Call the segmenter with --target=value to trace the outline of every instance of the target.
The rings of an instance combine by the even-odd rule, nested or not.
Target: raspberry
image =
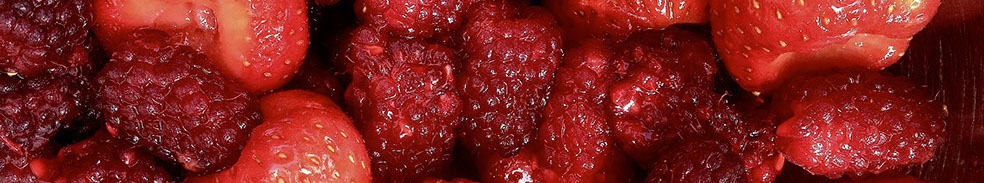
[[[687,139],[668,151],[661,153],[648,177],[646,182],[654,183],[659,182],[742,182],[746,180],[744,176],[744,171],[736,154],[729,150],[729,146],[727,142],[712,138],[712,134],[706,134],[706,136],[696,136]]]
[[[654,160],[652,155],[667,147],[683,137],[706,130],[701,124],[718,123],[711,120],[721,120],[729,112],[719,109],[721,97],[712,92],[714,81],[713,76],[716,71],[712,49],[703,39],[691,33],[675,29],[667,29],[663,31],[648,31],[635,34],[615,48],[614,65],[616,76],[614,83],[608,88],[607,109],[612,116],[611,126],[619,146],[644,167],[650,166]]]
[[[904,78],[886,76],[873,72],[858,72],[856,73],[838,73],[795,80],[777,93],[774,103],[776,113],[786,120],[779,125],[777,132],[779,137],[777,146],[789,161],[802,167],[811,173],[836,178],[845,174],[856,176],[881,173],[923,163],[931,159],[937,146],[943,143],[944,131],[943,108],[939,102],[930,98],[924,88],[916,86]]]
[[[94,136],[81,142],[62,148],[57,157],[53,159],[36,160],[31,163],[32,169],[45,180],[57,182],[171,182],[171,175],[162,167],[158,166],[156,160],[149,154],[137,147],[111,136],[106,131],[101,131]]]
[[[0,77],[0,136],[7,148],[20,156],[26,156],[30,158],[34,158],[41,154],[55,150],[51,141],[59,130],[76,121],[84,110],[80,99],[83,92],[82,82],[69,75],[62,76],[49,75],[32,79],[22,79],[15,77]]]
[[[546,102],[546,96],[550,82],[562,56],[562,34],[552,16],[541,7],[522,6],[509,1],[484,1],[471,6],[467,16],[470,21],[465,26],[461,39],[465,60],[457,84],[464,101],[463,126],[460,130],[462,141],[473,154],[487,154],[507,157],[515,154],[526,144],[531,141],[536,130],[538,111]]]
[[[93,18],[88,1],[82,0],[0,0],[0,70],[10,75],[22,75],[26,77],[36,77],[45,74],[45,71],[51,71],[58,72],[85,64],[89,59],[83,59],[87,53],[85,46]]]
[[[374,181],[387,182],[416,182],[446,171],[453,159],[453,151],[455,140],[454,130],[459,123],[462,103],[454,87],[453,68],[458,59],[450,48],[417,40],[399,40],[392,42],[369,26],[364,25],[353,34],[352,42],[347,52],[349,72],[352,76],[352,82],[346,92],[346,100],[352,109],[356,123],[365,139],[372,163]]]
[[[6,148],[0,148],[0,182],[39,182],[38,178],[34,175],[29,166],[29,159],[14,152]]]
[[[362,20],[370,24],[385,27],[386,32],[390,32],[404,37],[417,38],[429,38],[437,34],[446,34],[459,28],[462,24],[464,11],[472,0],[357,0],[355,3],[356,15]]]
[[[190,47],[169,45],[168,35],[160,31],[152,30],[140,30],[131,35],[132,42],[124,43],[124,49],[113,54],[113,58],[98,75],[96,82],[98,86],[98,100],[101,111],[105,116],[110,133],[121,137],[146,149],[157,157],[177,163],[193,173],[206,173],[220,170],[234,163],[248,136],[249,131],[258,123],[258,110],[243,88],[224,78],[209,65],[205,56]]]

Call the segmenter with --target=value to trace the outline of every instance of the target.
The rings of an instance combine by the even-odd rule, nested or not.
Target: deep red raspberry
[[[713,138],[713,134],[706,134],[703,136],[697,136],[689,137],[678,145],[671,149],[658,155],[659,157],[648,177],[646,182],[652,183],[663,182],[743,182],[746,180],[744,171],[738,157],[734,152],[729,150],[729,144],[725,141]]]
[[[931,159],[937,146],[943,143],[944,131],[944,111],[940,102],[930,97],[925,88],[914,85],[905,78],[885,76],[874,72],[859,72],[857,73],[838,73],[796,80],[780,90],[774,101],[775,111],[785,120],[777,129],[779,149],[789,161],[800,166],[814,174],[824,175],[831,178],[837,178],[844,174],[855,176],[874,174],[923,163]]]
[[[20,156],[25,156],[33,158],[43,153],[54,152],[52,139],[58,131],[77,120],[83,111],[83,105],[80,100],[84,92],[82,82],[69,75],[61,76],[48,75],[32,79],[21,79],[17,77],[0,76],[0,138],[8,149]]]
[[[452,161],[455,138],[454,130],[460,122],[461,101],[454,87],[453,69],[459,60],[450,48],[417,40],[408,40],[400,39],[393,42],[369,26],[364,25],[353,34],[346,56],[352,81],[346,92],[346,100],[369,150],[372,163],[374,181],[385,182],[417,182],[426,177],[445,172]]]
[[[531,147],[523,150],[517,154],[508,158],[504,158],[497,156],[489,156],[489,160],[482,160],[479,170],[482,171],[480,178],[481,182],[488,183],[505,183],[528,182],[550,182],[550,180],[556,180],[556,175],[545,172],[536,154],[539,150],[538,147]]]
[[[159,166],[153,157],[138,147],[112,136],[108,132],[100,131],[94,136],[80,142],[61,149],[56,158],[52,159],[39,159],[32,161],[31,168],[42,180],[57,182],[171,182],[172,177],[163,167]]]
[[[769,110],[757,108],[746,109],[742,108],[740,120],[734,120],[730,117],[724,117],[728,120],[718,120],[718,124],[711,125],[719,128],[715,129],[720,136],[726,138],[731,144],[731,150],[738,154],[744,166],[748,182],[759,183],[764,183],[773,182],[780,172],[785,162],[784,157],[775,148],[775,142],[776,136],[775,132],[777,123],[775,115]],[[728,106],[724,106],[725,110],[730,109]]]
[[[37,182],[40,180],[33,173],[30,168],[29,163],[29,159],[14,152],[6,148],[0,148],[0,182]]]
[[[720,120],[728,112],[718,109],[719,103],[723,103],[721,97],[713,92],[714,76],[716,69],[712,51],[708,43],[695,34],[675,29],[669,29],[662,31],[648,31],[635,34],[615,47],[614,66],[616,73],[616,81],[608,88],[607,109],[612,116],[611,126],[619,146],[644,167],[650,166],[654,159],[652,155],[689,134],[705,130],[702,124],[715,123],[711,120]]]
[[[168,45],[168,35],[160,31],[150,30],[140,30],[131,35],[132,42],[124,43],[123,50],[115,52],[112,59],[99,74],[96,81],[99,91],[98,99],[100,109],[105,116],[110,133],[121,137],[146,149],[159,158],[178,163],[185,169],[194,173],[204,173],[218,171],[234,163],[239,152],[248,138],[248,133],[258,122],[258,113],[255,106],[243,89],[234,83],[225,79],[209,65],[205,56],[190,47]]]
[[[358,17],[366,23],[384,27],[384,32],[388,32],[405,37],[414,38],[429,38],[435,35],[447,34],[461,27],[464,17],[464,12],[469,5],[470,0],[355,0],[355,12]]]
[[[22,75],[28,77],[34,77],[45,74],[45,71],[51,71],[58,72],[85,64],[90,59],[82,59],[88,55],[84,45],[87,40],[87,36],[92,25],[92,15],[88,1],[84,0],[0,0],[0,70],[8,75]]]
[[[653,29],[661,29],[674,24],[683,23],[692,23],[697,24],[708,23],[708,0],[575,0],[544,0],[546,4],[571,36],[582,37],[590,35],[611,36],[623,38],[635,32]]]
[[[608,117],[602,103],[605,96],[605,89],[611,81],[612,69],[606,56],[610,54],[600,42],[591,42],[573,50],[568,54],[563,65],[558,69],[552,90],[551,96],[543,110],[544,121],[540,127],[535,145],[542,145],[543,167],[557,176],[552,182],[629,182],[635,172],[627,156],[617,147],[608,123]]]
[[[294,77],[285,87],[289,89],[301,89],[310,91],[330,97],[336,104],[344,104],[344,93],[346,86],[340,79],[335,69],[328,64],[320,55],[309,52],[309,53],[299,71]]]
[[[463,125],[460,129],[463,142],[472,153],[495,155],[507,157],[515,154],[526,144],[531,141],[536,130],[538,111],[545,103],[550,82],[562,56],[562,35],[552,16],[544,8],[518,5],[510,1],[485,1],[473,5],[467,14],[469,19],[461,37],[465,61],[458,79],[458,88],[464,99]]]

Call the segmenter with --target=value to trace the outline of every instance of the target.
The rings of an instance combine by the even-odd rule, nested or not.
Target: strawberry
[[[746,90],[759,93],[770,91],[798,74],[834,69],[857,68],[880,70],[894,63],[904,54],[913,35],[920,31],[934,15],[940,4],[940,0],[712,0],[710,18],[713,38],[720,55],[734,79]]]
[[[300,90],[291,90],[270,94],[260,99],[261,107],[264,123],[253,130],[238,162],[229,169],[213,174],[190,178],[185,182],[370,182],[369,158],[364,142],[352,122],[330,98],[311,92]]]
[[[557,18],[558,22],[565,28],[571,36],[580,37],[588,35],[611,36],[623,38],[635,32],[652,29],[661,29],[674,24],[686,23],[697,24],[706,24],[708,20],[708,0],[574,0],[546,0],[545,4]]]
[[[252,93],[261,93],[281,86],[288,82],[302,63],[309,41],[306,0],[282,0],[270,1],[234,0],[95,0],[94,7],[97,26],[95,31],[101,42],[111,51],[118,50],[119,43],[126,41],[126,37],[134,28],[150,28],[163,30],[174,36],[183,38],[175,42],[189,45],[206,54],[217,68],[227,77],[240,83]]]

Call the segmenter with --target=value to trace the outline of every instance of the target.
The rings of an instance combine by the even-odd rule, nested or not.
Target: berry
[[[674,24],[704,24],[708,22],[708,0],[680,0],[658,1],[651,0],[641,1],[615,0],[547,0],[546,4],[564,27],[570,36],[581,37],[588,35],[611,36],[623,38],[636,32],[653,29],[661,29]]]
[[[388,32],[405,37],[418,38],[429,38],[438,34],[447,34],[461,27],[463,21],[464,11],[472,0],[356,0],[355,5],[356,15],[364,22],[378,26],[385,27],[383,32]]]
[[[61,149],[56,158],[52,159],[38,159],[31,162],[31,168],[42,180],[57,182],[171,182],[172,177],[163,167],[159,166],[153,157],[138,147],[113,137],[105,131],[99,131],[95,136]]]
[[[63,76],[48,75],[32,79],[23,79],[16,77],[0,76],[0,138],[9,150],[19,156],[26,156],[30,158],[34,158],[42,154],[55,151],[52,139],[61,129],[75,122],[79,119],[84,107],[80,99],[84,93],[83,83],[71,76],[67,75]]]
[[[429,179],[425,179],[422,183],[479,183],[474,181],[468,179],[462,178],[456,178],[449,180],[440,179],[432,178],[427,178]]]
[[[299,89],[311,91],[331,98],[333,102],[340,105],[344,103],[344,93],[346,85],[341,81],[338,74],[336,74],[335,68],[331,67],[328,63],[321,59],[322,57],[316,54],[309,53],[303,65],[295,76],[285,87],[289,89]]]
[[[781,89],[774,100],[774,112],[786,120],[777,128],[778,142],[777,147],[789,161],[802,167],[811,173],[836,178],[844,174],[855,176],[880,173],[923,163],[931,159],[937,146],[943,143],[944,132],[943,107],[939,102],[929,97],[924,88],[916,86],[904,78],[884,76],[874,72],[846,72],[799,79]]]
[[[546,102],[546,96],[550,82],[562,56],[562,35],[552,16],[543,7],[523,6],[510,1],[484,1],[473,5],[466,15],[470,22],[465,25],[461,38],[462,48],[465,60],[461,72],[458,76],[458,90],[463,96],[463,125],[460,129],[462,141],[473,154],[485,154],[507,157],[516,154],[526,144],[531,141],[536,130],[538,111]]]
[[[31,170],[29,164],[30,159],[20,155],[6,148],[0,148],[0,182],[37,182],[41,181],[37,177]]]
[[[941,1],[935,0],[910,1],[906,0],[882,0],[876,1],[856,0],[713,0],[710,4],[712,34],[720,55],[734,79],[748,91],[767,93],[798,75],[832,69],[850,69],[861,68],[880,70],[895,63],[904,53],[912,36],[924,28],[935,13]]]
[[[135,29],[148,28],[162,30],[174,36],[177,43],[188,45],[203,53],[211,60],[211,64],[229,79],[239,83],[251,93],[263,93],[280,87],[288,82],[301,65],[310,41],[306,0],[287,0],[265,1],[241,0],[218,1],[206,0],[95,0],[93,4],[97,25],[95,31],[103,44],[111,51],[125,49],[120,43],[126,42],[130,32]]]
[[[556,176],[543,171],[541,163],[536,159],[538,158],[533,148],[527,148],[515,155],[508,158],[504,158],[497,156],[487,156],[491,159],[486,161],[484,167],[486,167],[481,176],[481,182],[488,183],[505,183],[528,182],[549,182],[549,180],[555,180]]]
[[[102,69],[97,78],[99,107],[106,120],[106,125],[112,135],[121,137],[146,149],[159,158],[178,163],[190,172],[198,174],[218,171],[232,164],[248,138],[248,133],[258,122],[258,114],[249,95],[235,83],[225,79],[212,68],[204,55],[187,46],[170,45],[168,35],[164,32],[153,30],[140,30],[131,35],[132,42],[124,43],[121,48],[126,48],[113,53],[113,59]]]
[[[237,163],[229,169],[217,173],[199,177],[191,177],[185,182],[348,182],[369,183],[371,179],[369,169],[370,164],[365,144],[352,122],[329,98],[312,92],[300,90],[290,90],[267,95],[260,99],[264,122],[253,130],[250,138]]]
[[[455,137],[454,130],[460,122],[461,101],[454,87],[453,69],[459,60],[451,49],[437,44],[431,44],[418,40],[391,40],[369,26],[363,25],[352,36],[350,46],[346,53],[352,81],[346,92],[346,99],[359,128],[365,138],[372,160],[374,182],[417,182],[426,177],[445,172],[452,162]]]
[[[644,167],[650,166],[658,152],[684,137],[706,129],[701,126],[719,118],[727,112],[717,108],[722,97],[712,92],[714,83],[713,76],[716,71],[713,58],[713,53],[708,43],[694,34],[676,29],[667,29],[662,31],[648,31],[635,34],[615,47],[613,62],[616,77],[607,92],[606,109],[612,116],[610,124],[616,140],[621,148]]]
[[[707,136],[700,136],[690,137],[673,148],[658,155],[659,157],[648,177],[646,182],[654,183],[659,182],[742,182],[746,180],[744,176],[744,171],[737,155],[733,152],[729,150],[729,146],[727,142],[712,138],[713,135],[707,134]]]
[[[551,95],[543,111],[544,120],[540,127],[536,141],[543,146],[541,155],[543,161],[542,168],[547,169],[557,176],[552,182],[629,182],[634,172],[630,162],[625,154],[616,146],[614,138],[608,124],[609,120],[602,103],[605,96],[603,88],[610,84],[611,70],[608,59],[599,56],[610,54],[600,42],[593,42],[571,51],[565,59],[564,65],[558,69]]]
[[[90,61],[85,45],[88,41],[87,36],[92,25],[93,16],[88,1],[82,0],[0,0],[0,49],[0,70],[10,76],[19,75],[32,78],[44,75],[49,71],[59,73],[65,70],[83,65]]]

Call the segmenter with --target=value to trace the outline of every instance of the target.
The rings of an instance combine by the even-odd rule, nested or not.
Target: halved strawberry
[[[370,182],[369,157],[363,140],[352,122],[330,98],[311,92],[300,90],[291,90],[267,95],[261,99],[261,107],[264,123],[253,130],[251,137],[241,154],[239,161],[229,169],[214,174],[188,178],[186,182],[344,182]]]
[[[674,24],[683,23],[704,24],[708,22],[708,0],[546,0],[545,4],[557,18],[558,22],[568,31],[568,36],[581,37],[589,35],[604,36],[614,36],[620,38],[624,38],[635,32],[653,29],[661,29]]]
[[[119,42],[123,42],[131,31],[137,28],[150,28],[163,30],[176,37],[184,38],[177,42],[190,45],[205,53],[221,71],[223,75],[240,83],[253,93],[260,93],[277,88],[288,82],[300,66],[309,42],[307,10],[306,0],[271,0],[267,1],[245,0],[95,0],[94,5],[97,26],[95,31],[103,44],[111,51],[115,51]]]
[[[940,0],[712,0],[711,5],[711,21],[713,38],[719,53],[731,74],[743,88],[753,92],[767,92],[783,83],[787,79],[802,73],[841,68],[862,68],[874,70],[880,70],[896,62],[904,53],[912,36],[922,30],[935,13],[940,4]]]

